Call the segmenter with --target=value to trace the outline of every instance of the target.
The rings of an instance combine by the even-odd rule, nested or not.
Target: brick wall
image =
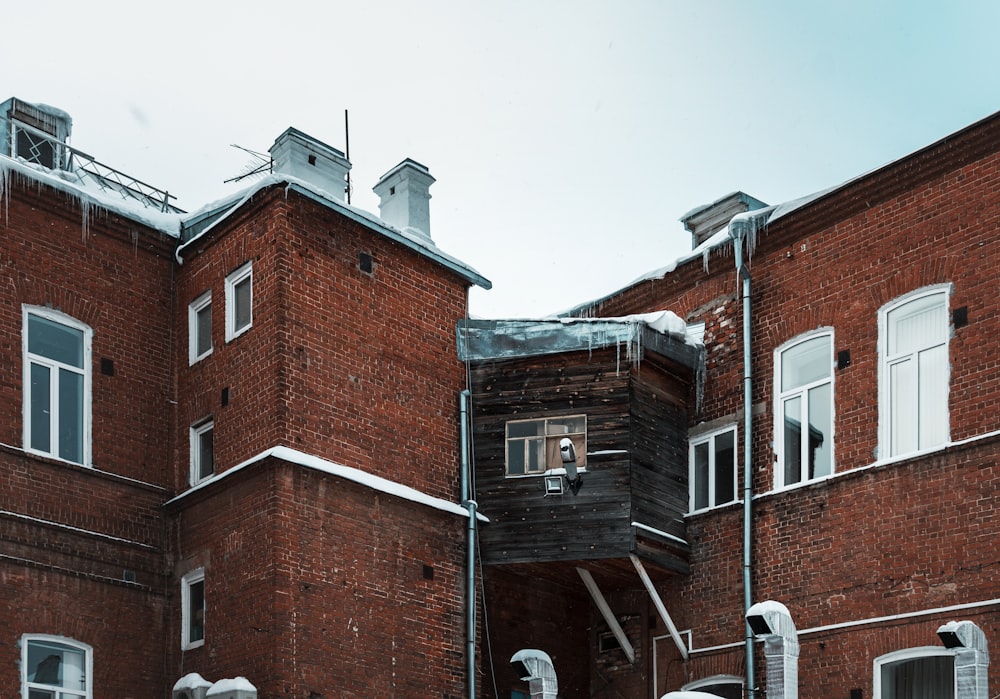
[[[172,384],[170,378],[170,239],[98,208],[82,209],[77,199],[9,174],[0,204],[0,349],[6,358],[0,367],[0,552],[4,604],[0,619],[0,696],[20,696],[20,641],[25,633],[63,636],[93,646],[95,699],[159,696],[163,685],[163,528],[160,513],[171,464]],[[52,308],[87,324],[92,329],[92,469],[23,452],[23,372],[22,347],[23,305]]]
[[[213,294],[214,354],[188,368],[186,340],[178,344],[177,359],[181,394],[191,397],[181,408],[177,434],[185,435],[189,426],[209,413],[215,415],[217,462],[221,470],[278,443],[381,475],[446,499],[457,499],[457,393],[464,385],[464,371],[455,354],[454,326],[466,311],[466,283],[429,260],[310,200],[277,188],[263,193],[257,207],[251,206],[226,228],[186,255],[179,277],[175,322],[186,333],[187,305],[209,288]],[[223,286],[226,275],[251,258],[254,264],[254,327],[231,343],[224,343]],[[359,253],[370,255],[375,262],[372,274],[359,270]],[[229,406],[221,407],[221,389],[229,388]]]
[[[246,674],[265,697],[416,696],[429,691],[442,698],[464,696],[464,518],[400,499],[359,484],[269,458],[213,486],[183,498],[173,506],[178,560],[171,595],[179,595],[181,574],[203,566],[206,580],[206,643],[201,648],[180,652],[180,614],[175,612],[169,622],[169,667],[174,679],[194,670],[211,680]]]
[[[933,146],[898,164],[845,186],[812,206],[781,217],[758,236],[749,264],[753,282],[754,464],[755,501],[753,598],[785,602],[800,630],[995,599],[999,561],[990,546],[1000,525],[997,515],[998,446],[1000,383],[995,355],[1000,328],[1000,298],[995,289],[1000,256],[1000,158],[994,153],[997,124],[989,123],[976,132]],[[904,294],[937,283],[950,285],[950,310],[967,308],[968,325],[951,328],[949,421],[951,441],[982,439],[900,462],[878,465],[879,308]],[[834,329],[834,352],[849,350],[851,365],[834,371],[836,479],[773,494],[773,377],[775,348],[803,333],[822,327]],[[742,310],[731,251],[712,254],[706,271],[697,259],[658,280],[645,281],[589,309],[604,316],[669,308],[688,320],[706,320],[707,374],[705,407],[699,420],[732,420],[742,433]],[[663,590],[683,625],[692,628],[695,648],[739,642],[742,637],[742,524],[739,504],[687,518],[693,547],[691,576]],[[846,697],[852,687],[871,695],[873,658],[914,645],[940,645],[933,632],[948,618],[969,618],[982,626],[991,642],[997,640],[997,610],[989,606],[803,636],[800,680],[806,696]],[[668,689],[709,674],[742,672],[738,649],[698,654],[672,674]],[[1000,670],[993,664],[991,686],[1000,683]]]

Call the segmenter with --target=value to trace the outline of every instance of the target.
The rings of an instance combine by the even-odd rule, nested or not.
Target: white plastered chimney
[[[435,182],[427,167],[411,159],[407,158],[382,176],[372,190],[380,197],[379,209],[381,219],[393,227],[415,233],[430,241],[429,201],[431,197],[428,187]]]
[[[339,201],[346,201],[347,175],[352,165],[341,151],[311,137],[295,128],[290,127],[275,140],[269,151],[273,160],[273,173],[288,175],[307,182],[329,194]]]

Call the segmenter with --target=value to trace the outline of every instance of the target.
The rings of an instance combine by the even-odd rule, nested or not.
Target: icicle
[[[0,201],[3,205],[5,214],[5,226],[9,224],[9,203],[10,189],[11,171],[5,162],[0,162]]]
[[[91,201],[80,196],[79,201],[81,209],[82,223],[82,241],[86,243],[89,236],[91,213]]]

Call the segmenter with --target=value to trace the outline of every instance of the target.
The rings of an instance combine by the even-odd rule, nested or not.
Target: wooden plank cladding
[[[572,570],[566,562],[587,562],[588,568],[605,560],[609,566],[633,553],[661,572],[688,572],[688,552],[684,523],[688,494],[687,438],[688,406],[693,404],[700,352],[676,338],[660,334],[624,362],[621,344],[584,348],[559,340],[557,328],[546,328],[544,352],[512,351],[508,342],[498,358],[479,357],[470,360],[473,461],[479,511],[491,520],[479,530],[485,564],[552,564],[552,572]],[[559,439],[558,426],[578,422],[581,415],[586,419],[586,455],[575,489],[562,463],[552,461],[556,450],[542,446],[545,440]],[[517,449],[518,473],[507,473],[507,425],[516,420],[520,432],[531,435],[537,423],[537,437],[510,439],[511,448]],[[549,351],[553,343],[562,351]],[[547,425],[556,425],[554,436]],[[539,443],[534,453],[532,439]]]

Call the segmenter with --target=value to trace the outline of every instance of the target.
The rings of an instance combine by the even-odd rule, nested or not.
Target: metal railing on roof
[[[186,213],[170,201],[175,198],[169,193],[119,171],[74,148],[45,132],[15,119],[10,119],[11,156],[54,170],[59,170],[75,176],[84,188],[95,187],[103,192],[120,196],[123,201],[138,203],[144,207],[168,213]]]

